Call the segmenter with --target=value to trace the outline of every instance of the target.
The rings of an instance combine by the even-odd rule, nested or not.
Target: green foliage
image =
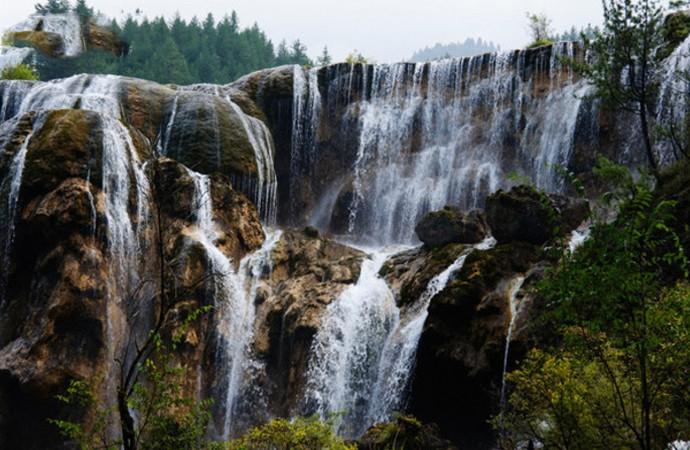
[[[86,0],[77,0],[73,10],[80,18],[83,24],[90,18],[94,16],[94,12],[93,8],[89,7],[86,2]]]
[[[331,64],[332,62],[332,58],[328,51],[327,45],[326,47],[325,45],[321,55],[317,60],[317,65],[321,66],[325,66]]]
[[[647,448],[664,449],[670,441],[690,438],[690,423],[686,414],[690,398],[690,285],[681,284],[664,294],[650,306],[647,316],[648,325],[646,339],[650,345],[647,387],[653,389],[654,394],[650,402],[650,447],[645,442],[644,426],[640,423],[645,411],[640,400],[644,396],[639,361],[629,347],[619,348],[604,334],[592,334],[582,328],[576,327],[565,330],[565,346],[548,351],[533,349],[519,369],[508,375],[508,380],[514,387],[507,412],[494,420],[494,425],[502,431],[501,447],[513,450],[521,442],[531,441],[544,443],[544,448],[567,449],[590,449]]]
[[[542,46],[546,46],[554,44],[554,40],[550,39],[541,39],[539,40],[533,41],[532,43],[528,45],[528,48],[532,49],[533,48],[541,47]]]
[[[107,73],[147,79],[163,83],[185,84],[201,82],[224,84],[234,80],[245,74],[264,68],[287,64],[312,65],[305,46],[298,40],[288,47],[287,43],[282,42],[276,54],[273,44],[256,24],[248,28],[240,29],[238,15],[234,12],[218,21],[210,14],[201,22],[197,18],[187,21],[178,16],[169,21],[162,17],[150,19],[130,16],[120,23],[113,22],[111,27],[116,34],[129,44],[130,52],[123,57],[100,51],[88,51],[77,57],[64,60],[45,59],[40,65],[42,78],[46,80],[66,77],[79,73]],[[86,15],[93,12],[84,2],[83,7]]]
[[[368,64],[372,63],[371,61],[362,54],[355,49],[352,52],[347,55],[345,59],[345,63],[350,64]]]
[[[553,36],[553,31],[551,27],[552,21],[544,14],[536,14],[527,12],[526,16],[528,20],[528,27],[531,37],[531,41],[530,48],[536,47],[544,45],[549,45],[553,43],[552,34]]]
[[[504,448],[526,440],[543,442],[547,448],[579,449],[638,448],[645,450],[660,449],[673,440],[690,434],[690,425],[687,420],[690,358],[690,288],[685,282],[688,276],[688,262],[679,238],[673,229],[675,202],[654,197],[651,180],[643,175],[637,180],[625,169],[601,158],[595,173],[614,188],[603,196],[604,202],[619,210],[613,222],[600,221],[595,224],[590,238],[572,255],[566,253],[558,266],[548,271],[535,290],[544,311],[535,328],[539,328],[543,350],[534,350],[518,371],[507,377],[514,386],[507,411],[493,422],[502,432]]]
[[[293,420],[281,419],[275,419],[261,426],[252,429],[240,438],[232,441],[225,446],[225,450],[262,450],[266,449],[281,450],[355,450],[356,446],[347,444],[333,432],[333,425],[331,421],[323,422],[316,417],[298,418]]]
[[[209,311],[210,306],[194,310],[188,314],[166,344],[158,332],[151,333],[149,356],[138,366],[138,376],[129,393],[125,393],[127,409],[137,411],[138,415],[132,448],[147,450],[167,450],[172,449],[191,450],[208,448],[205,439],[206,426],[210,418],[211,400],[199,402],[185,396],[182,388],[187,374],[187,368],[176,363],[174,356],[175,352],[184,339],[189,326],[201,316]],[[81,450],[102,449],[120,449],[126,443],[109,438],[111,424],[118,413],[118,405],[99,405],[96,401],[95,389],[99,383],[90,384],[80,380],[73,380],[64,394],[56,397],[61,403],[78,411],[76,419],[49,420],[58,428],[62,435]],[[83,419],[89,413],[94,416],[88,420]],[[127,389],[120,386],[120,392]]]
[[[664,11],[659,0],[604,0],[604,24],[602,29],[594,34],[594,38],[585,42],[590,48],[593,62],[582,67],[583,72],[595,89],[595,96],[601,99],[608,108],[630,111],[638,118],[644,146],[649,164],[653,170],[657,170],[657,163],[654,153],[650,127],[648,123],[651,105],[657,100],[658,79],[662,66],[662,54],[659,50],[664,43],[663,32],[663,23]]]
[[[5,67],[0,74],[0,79],[9,80],[38,80],[39,78],[38,72],[32,67],[28,65],[24,64],[17,64],[19,65]]]
[[[70,5],[68,0],[49,0],[43,4],[38,3],[34,5],[36,12],[44,14],[54,14],[67,13],[70,9]]]

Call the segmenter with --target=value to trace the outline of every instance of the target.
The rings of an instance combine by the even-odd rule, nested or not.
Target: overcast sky
[[[416,49],[439,42],[463,41],[469,37],[481,37],[495,42],[505,49],[523,47],[528,41],[525,12],[543,12],[553,19],[553,29],[561,31],[574,25],[580,27],[589,23],[598,24],[601,19],[601,0],[309,0],[89,0],[89,4],[111,17],[119,18],[139,8],[149,17],[160,15],[170,17],[178,12],[187,19],[195,15],[202,17],[211,12],[218,18],[233,10],[237,11],[242,27],[257,22],[273,41],[301,39],[307,46],[311,56],[316,56],[326,44],[336,59],[341,59],[354,48],[378,62],[393,62],[409,58]],[[4,29],[22,20],[34,11],[33,4],[40,0],[3,0],[0,29]]]

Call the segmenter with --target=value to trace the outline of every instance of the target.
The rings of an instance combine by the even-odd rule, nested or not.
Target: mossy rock
[[[60,34],[43,31],[19,31],[10,34],[9,38],[16,42],[24,42],[32,46],[45,55],[54,58],[64,56],[65,46],[63,38]]]
[[[102,142],[102,122],[99,113],[85,110],[52,110],[37,118],[34,126],[40,126],[31,137],[28,150],[22,188],[31,195],[42,194],[52,191],[64,180],[70,178],[87,178],[91,167],[90,178],[93,184],[100,187],[101,178]]]
[[[357,446],[361,450],[386,450],[390,449],[403,450],[452,450],[457,448],[454,445],[440,436],[440,432],[437,426],[424,424],[412,416],[399,416],[395,420],[390,422],[377,424],[370,428],[360,439]]]
[[[690,34],[690,13],[687,11],[680,11],[667,16],[664,22],[663,29],[665,44],[660,51],[663,58],[669,56]]]

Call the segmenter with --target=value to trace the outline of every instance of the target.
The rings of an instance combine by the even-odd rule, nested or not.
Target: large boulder
[[[454,207],[448,206],[441,210],[429,213],[416,226],[415,231],[420,240],[428,247],[436,247],[454,243],[472,244],[480,242],[485,238],[489,230],[484,216],[481,211],[475,210],[465,213]]]
[[[547,196],[528,186],[518,186],[508,191],[500,190],[486,199],[486,209],[487,219],[492,231],[493,235],[499,243],[505,243],[521,241],[539,245],[543,244],[553,237],[556,224],[556,211]]]
[[[487,220],[491,228],[492,233],[499,243],[525,242],[537,245],[541,245],[559,235],[564,235],[576,228],[588,218],[590,212],[589,203],[583,199],[566,197],[559,195],[548,195],[540,192],[531,187],[520,185],[508,191],[500,190],[487,198],[486,205]]]
[[[457,450],[454,445],[440,436],[440,432],[437,426],[433,424],[424,424],[410,416],[399,416],[394,421],[374,425],[357,442],[359,450],[383,450],[388,449],[411,450]]]

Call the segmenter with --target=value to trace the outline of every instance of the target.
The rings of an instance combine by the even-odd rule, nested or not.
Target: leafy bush
[[[28,65],[24,64],[19,64],[14,66],[5,67],[0,74],[0,79],[11,80],[38,80],[39,76],[38,72],[32,67]]]
[[[252,429],[240,438],[227,443],[226,450],[355,450],[355,446],[346,443],[334,433],[332,423],[328,421],[324,422],[315,417],[297,418],[291,421],[286,419],[275,419],[261,426]]]

